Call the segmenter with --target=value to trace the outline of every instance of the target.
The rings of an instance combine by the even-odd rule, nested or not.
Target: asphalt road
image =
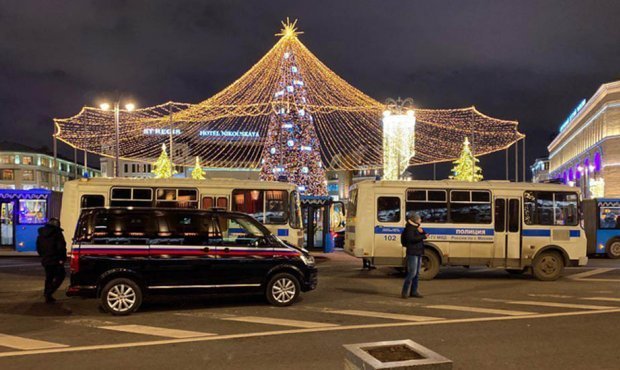
[[[128,317],[115,317],[98,311],[98,301],[64,297],[59,291],[57,305],[42,304],[42,269],[34,258],[0,258],[0,369],[107,369],[118,367],[133,369],[205,368],[214,369],[343,369],[344,344],[403,339],[411,339],[453,360],[455,369],[620,369],[620,283],[620,260],[594,259],[587,268],[568,268],[563,279],[553,282],[538,282],[528,275],[513,276],[501,270],[453,268],[444,269],[434,281],[420,283],[424,298],[403,300],[399,297],[401,276],[388,268],[360,272],[361,262],[336,253],[319,260],[319,288],[304,295],[296,305],[286,308],[270,307],[258,296],[203,296],[159,297],[149,299],[138,313]]]

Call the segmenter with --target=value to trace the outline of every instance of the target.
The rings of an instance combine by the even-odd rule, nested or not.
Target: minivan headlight
[[[300,256],[301,260],[308,266],[312,266],[315,264],[315,260],[313,256],[309,255],[304,255],[303,252]]]

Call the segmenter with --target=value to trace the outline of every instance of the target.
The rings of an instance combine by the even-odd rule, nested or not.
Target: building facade
[[[620,81],[615,81],[601,86],[587,102],[582,101],[561,126],[559,135],[554,139],[548,147],[549,153],[549,176],[554,179],[558,179],[567,184],[581,188],[585,198],[606,197],[620,197]]]
[[[18,144],[2,142],[0,145],[0,189],[28,190],[31,189],[46,189],[58,191],[62,191],[64,182],[85,176],[94,177],[100,176],[101,172],[97,169],[91,168],[86,168],[82,165],[73,163],[72,161],[58,158],[55,161],[53,155],[38,152],[34,149]]]
[[[550,180],[549,173],[549,158],[537,158],[534,163],[530,167],[532,174],[532,183],[538,183],[547,182]]]

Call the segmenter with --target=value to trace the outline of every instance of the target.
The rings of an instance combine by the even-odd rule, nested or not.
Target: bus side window
[[[519,199],[509,199],[509,217],[508,232],[518,232],[520,223],[520,214]]]
[[[399,222],[401,218],[400,215],[400,197],[377,197],[377,220],[380,222]]]
[[[495,202],[495,231],[498,232],[504,232],[505,230],[505,200],[503,199],[496,199]]]
[[[83,195],[81,198],[81,203],[80,207],[82,208],[99,207],[103,207],[105,204],[105,197],[102,195],[93,195],[89,194],[87,195]]]

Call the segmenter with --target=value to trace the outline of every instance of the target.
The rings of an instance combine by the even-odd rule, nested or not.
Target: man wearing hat
[[[407,273],[404,282],[401,295],[404,298],[412,297],[419,298],[423,298],[418,292],[418,287],[419,273],[421,265],[421,260],[424,253],[424,245],[423,241],[427,236],[421,226],[421,217],[415,213],[410,213],[407,218],[407,222],[404,230],[401,236],[401,245],[406,248],[406,263]]]
[[[65,265],[67,251],[65,242],[59,220],[55,218],[51,218],[46,225],[38,229],[38,235],[36,243],[37,251],[41,259],[41,263],[45,269],[46,276],[45,281],[44,295],[46,303],[53,303],[55,300],[52,295],[61,285],[65,277]]]

